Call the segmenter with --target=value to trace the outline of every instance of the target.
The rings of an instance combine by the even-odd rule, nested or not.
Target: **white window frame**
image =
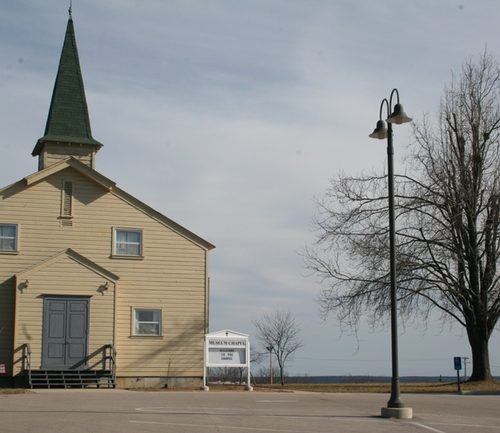
[[[14,227],[15,231],[14,238],[14,249],[1,249],[0,247],[0,253],[18,253],[19,249],[19,225],[14,223],[0,223],[0,226],[5,227]],[[11,237],[7,238],[6,236],[2,236],[2,239],[12,239]]]
[[[132,330],[131,335],[135,337],[162,337],[162,309],[160,308],[136,307],[132,307]],[[147,322],[143,321],[137,321],[137,312],[142,311],[150,311],[158,313],[158,321]],[[158,324],[158,333],[156,334],[139,333],[137,327],[138,322],[141,323]]]
[[[130,258],[143,258],[144,245],[144,241],[143,230],[140,228],[115,227],[114,227],[113,230],[113,238],[112,255],[113,257]],[[118,246],[117,237],[117,231],[128,232],[135,232],[140,234],[139,254],[125,254],[117,252],[117,244]]]

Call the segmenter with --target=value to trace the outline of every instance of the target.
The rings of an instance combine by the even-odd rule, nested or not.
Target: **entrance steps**
[[[116,385],[114,376],[111,370],[76,370],[31,370],[28,378],[30,388],[105,388],[115,388]]]

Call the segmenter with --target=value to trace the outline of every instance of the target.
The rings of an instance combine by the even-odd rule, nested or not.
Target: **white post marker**
[[[227,329],[211,333],[205,335],[204,368],[203,389],[208,391],[206,371],[210,367],[228,367],[236,368],[247,367],[247,377],[246,390],[253,391],[253,388],[250,383],[250,344],[248,335]]]

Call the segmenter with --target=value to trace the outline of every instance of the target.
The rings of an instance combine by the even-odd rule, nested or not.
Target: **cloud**
[[[94,136],[105,145],[97,157],[97,169],[132,194],[218,246],[210,255],[209,263],[212,280],[211,315],[212,330],[223,327],[253,333],[252,321],[263,312],[279,307],[289,308],[300,320],[307,343],[301,355],[306,358],[385,359],[389,342],[387,335],[362,330],[359,352],[355,338],[341,335],[334,320],[321,323],[315,298],[319,289],[313,277],[308,279],[298,250],[312,240],[313,197],[325,191],[330,177],[341,170],[350,173],[385,168],[385,144],[368,138],[378,119],[380,101],[398,86],[406,111],[418,120],[424,112],[434,113],[451,69],[459,67],[466,57],[484,51],[485,44],[498,59],[500,52],[496,21],[500,8],[495,2],[481,1],[460,9],[454,1],[383,2],[341,1],[171,1],[91,0],[73,6],[77,41]],[[0,17],[0,116],[2,125],[0,185],[6,185],[36,170],[36,160],[29,155],[37,139],[43,133],[67,18],[66,4],[35,0],[4,5]],[[446,334],[439,338],[410,335],[402,342],[406,357],[419,358],[422,346],[444,356],[469,349],[463,337],[446,343]],[[292,371],[329,374],[389,371],[384,366],[302,360],[298,354]],[[395,132],[397,168],[411,140],[410,128],[400,127]],[[410,374],[438,374],[447,372],[412,364]],[[492,358],[500,356],[492,347]]]

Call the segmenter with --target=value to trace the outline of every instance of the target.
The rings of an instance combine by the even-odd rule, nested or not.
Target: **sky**
[[[210,331],[229,329],[250,334],[252,344],[259,349],[253,322],[277,309],[290,311],[299,323],[303,345],[288,365],[289,375],[391,375],[389,326],[371,329],[362,323],[357,336],[340,329],[334,315],[322,320],[317,301],[321,285],[307,270],[300,252],[314,241],[314,200],[326,191],[330,179],[338,173],[356,174],[372,170],[384,171],[386,165],[385,142],[368,139],[378,119],[380,102],[396,86],[406,111],[417,122],[435,118],[444,86],[467,58],[476,57],[486,50],[500,60],[498,29],[500,3],[495,0],[405,0],[362,1],[358,0],[107,0],[73,0],[73,14],[77,42],[94,138],[105,145],[97,156],[96,169],[115,181],[120,187],[218,247],[209,253],[209,272],[211,280]],[[37,139],[43,135],[67,20],[68,0],[0,0],[0,186],[7,185],[37,170],[37,160],[30,155]],[[427,323],[399,324],[400,375],[454,375],[452,356],[471,357],[465,331],[431,317]],[[394,134],[396,172],[404,169],[404,156],[412,145],[411,125],[396,126]],[[493,374],[500,375],[500,334],[497,330],[490,341],[490,356]]]

